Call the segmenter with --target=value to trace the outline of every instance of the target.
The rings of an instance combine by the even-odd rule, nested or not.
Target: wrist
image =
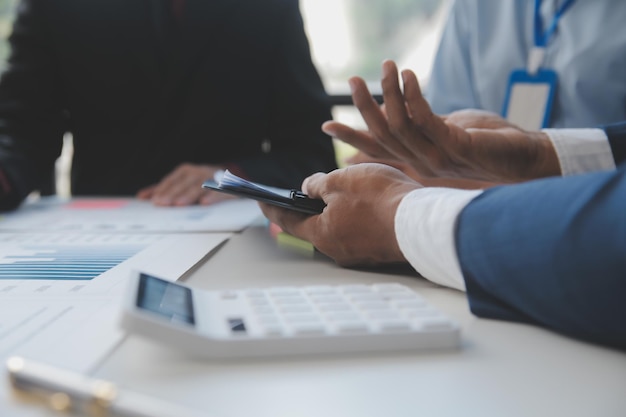
[[[553,143],[548,135],[541,131],[536,132],[531,132],[535,150],[535,161],[533,172],[529,173],[530,179],[540,178],[561,175],[561,169],[557,153]]]

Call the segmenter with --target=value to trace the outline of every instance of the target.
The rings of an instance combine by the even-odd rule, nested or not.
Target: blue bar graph
[[[19,254],[10,254],[0,257],[0,280],[91,280],[135,255],[145,248],[146,244],[130,244],[128,245],[113,245],[58,246],[53,248],[45,245],[25,245],[20,248]]]

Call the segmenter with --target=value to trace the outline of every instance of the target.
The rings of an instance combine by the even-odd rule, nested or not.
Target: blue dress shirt
[[[512,70],[526,67],[529,52],[534,45],[533,32],[534,0],[456,0],[451,9],[426,91],[428,100],[436,113],[443,114],[466,108],[477,108],[500,113],[503,105],[508,78]],[[543,67],[558,72],[558,84],[549,127],[589,127],[626,120],[626,2],[622,0],[577,0],[564,14],[558,23],[557,29],[547,46]],[[544,22],[549,23],[562,0],[543,0],[541,10]]]

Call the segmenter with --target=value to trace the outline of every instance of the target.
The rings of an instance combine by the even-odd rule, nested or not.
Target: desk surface
[[[278,247],[263,227],[254,227],[232,237],[228,243],[190,275],[188,282],[195,286],[208,289],[234,288],[250,286],[327,284],[332,283],[364,283],[395,281],[410,285],[463,326],[463,347],[453,352],[350,355],[299,359],[247,360],[216,362],[192,361],[171,350],[134,337],[128,337],[94,372],[95,376],[111,380],[127,388],[206,411],[208,416],[276,417],[389,416],[569,416],[626,416],[626,354],[566,338],[537,327],[475,318],[469,311],[464,295],[457,291],[441,288],[409,273],[382,273],[343,269],[323,257],[310,257]]]

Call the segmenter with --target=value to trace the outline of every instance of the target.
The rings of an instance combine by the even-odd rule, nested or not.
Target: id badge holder
[[[505,118],[510,122],[517,125],[526,130],[536,131],[548,126],[558,77],[555,71],[548,69],[538,69],[534,74],[530,74],[526,69],[519,69],[512,72],[509,79],[502,115]]]

